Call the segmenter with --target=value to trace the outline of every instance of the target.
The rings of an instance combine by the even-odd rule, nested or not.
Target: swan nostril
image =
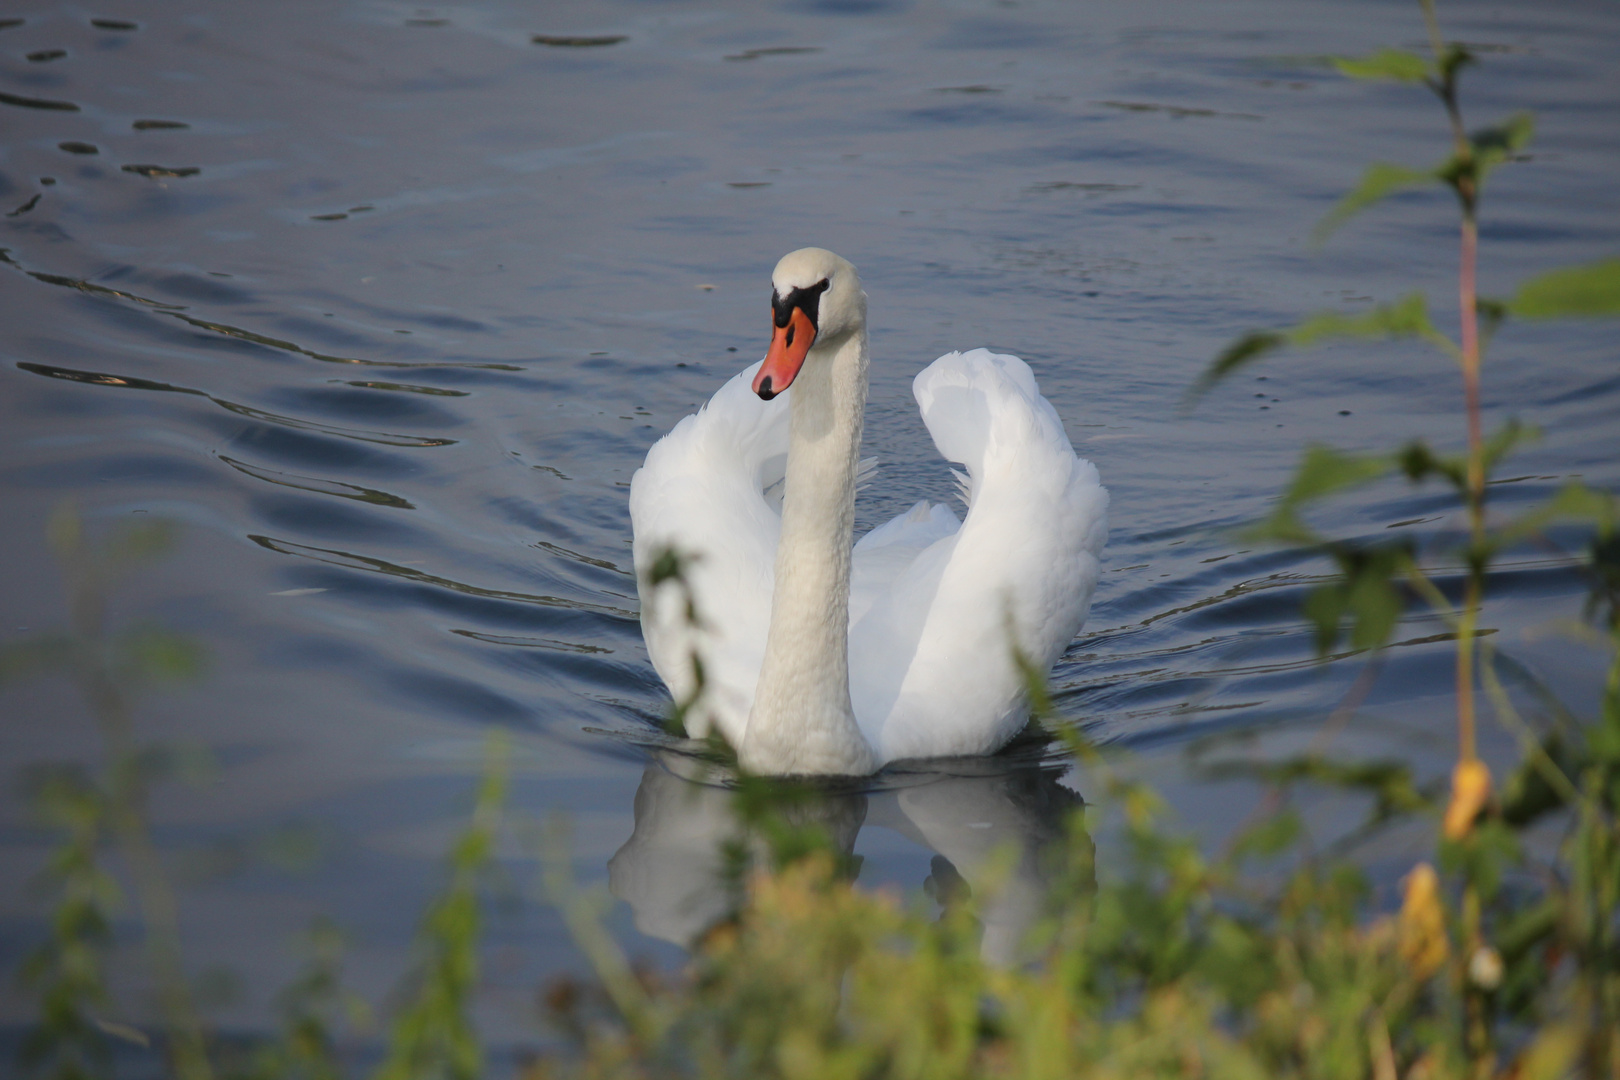
[[[769,401],[773,399],[776,395],[772,388],[772,379],[770,375],[766,375],[760,382],[756,391],[758,395],[762,400]]]

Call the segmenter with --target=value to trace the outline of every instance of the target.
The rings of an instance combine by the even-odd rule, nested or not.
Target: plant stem
[[[1438,76],[1428,83],[1444,105],[1454,142],[1454,162],[1450,181],[1458,198],[1461,215],[1458,280],[1460,364],[1462,373],[1467,431],[1467,450],[1464,491],[1470,535],[1465,554],[1466,582],[1457,624],[1456,685],[1459,765],[1477,760],[1475,669],[1478,653],[1477,632],[1488,554],[1485,515],[1485,456],[1480,388],[1481,370],[1477,285],[1478,232],[1477,221],[1478,179],[1474,149],[1463,121],[1457,94],[1457,75],[1466,54],[1448,50],[1441,35],[1432,0],[1420,0]],[[1464,950],[1457,960],[1456,982],[1464,997],[1464,1041],[1472,1077],[1483,1080],[1496,1072],[1489,1004],[1483,992],[1472,984],[1469,972],[1470,960],[1484,944],[1480,889],[1471,872],[1463,891],[1462,932]]]
[[[1466,481],[1469,524],[1468,578],[1459,628],[1457,678],[1459,757],[1466,762],[1476,757],[1474,682],[1477,619],[1483,591],[1485,564],[1485,463],[1480,394],[1480,354],[1476,287],[1477,229],[1471,192],[1464,199],[1459,265],[1459,311],[1461,327],[1462,365],[1468,440]]]
[[[1478,249],[1477,206],[1478,190],[1473,148],[1463,122],[1456,90],[1456,76],[1460,64],[1446,62],[1447,54],[1435,14],[1433,0],[1421,0],[1430,42],[1441,75],[1428,83],[1445,106],[1455,148],[1456,168],[1453,184],[1461,210],[1458,291],[1460,331],[1460,365],[1462,369],[1468,442],[1465,497],[1469,521],[1468,576],[1458,629],[1457,695],[1459,760],[1472,761],[1477,757],[1475,687],[1476,633],[1479,609],[1483,593],[1485,562],[1485,459],[1480,388],[1481,366],[1476,275]]]
[[[1476,630],[1480,593],[1479,585],[1471,573],[1465,592],[1464,607],[1458,630],[1457,684],[1459,760],[1470,761],[1477,757],[1477,749],[1475,729],[1474,664],[1476,653]]]
[[[1443,53],[1443,41],[1439,28],[1433,0],[1420,0],[1420,6],[1424,15],[1426,28],[1432,50],[1437,58]]]

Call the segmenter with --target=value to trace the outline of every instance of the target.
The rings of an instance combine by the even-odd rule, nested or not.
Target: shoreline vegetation
[[[103,739],[99,765],[34,767],[24,778],[34,806],[58,836],[43,880],[51,897],[46,934],[18,972],[39,1016],[22,1047],[24,1074],[56,1080],[162,1074],[186,1080],[356,1077],[471,1080],[493,1070],[470,1014],[479,979],[481,929],[499,836],[512,835],[540,859],[543,883],[595,975],[555,983],[542,995],[550,1031],[537,1030],[535,1056],[509,1066],[525,1077],[1230,1077],[1369,1078],[1373,1080],[1620,1078],[1620,508],[1614,495],[1571,483],[1546,503],[1506,520],[1489,512],[1491,473],[1533,430],[1515,421],[1487,433],[1480,403],[1486,345],[1505,320],[1620,315],[1620,259],[1541,275],[1502,301],[1477,295],[1478,217],[1488,175],[1519,157],[1534,129],[1527,113],[1471,131],[1464,122],[1459,79],[1477,60],[1465,45],[1445,41],[1431,0],[1421,0],[1430,53],[1387,50],[1332,62],[1346,77],[1401,82],[1435,94],[1451,140],[1442,162],[1426,169],[1376,162],[1319,226],[1317,242],[1392,193],[1431,184],[1453,191],[1458,209],[1458,337],[1442,334],[1418,294],[1353,315],[1331,312],[1234,340],[1189,392],[1189,404],[1262,356],[1336,340],[1423,339],[1459,367],[1461,452],[1418,438],[1385,454],[1349,455],[1319,444],[1306,448],[1293,481],[1246,539],[1319,552],[1337,571],[1303,601],[1322,655],[1347,642],[1368,655],[1368,676],[1402,613],[1424,607],[1443,619],[1456,650],[1456,761],[1445,790],[1423,790],[1400,761],[1341,761],[1319,742],[1293,759],[1246,766],[1270,793],[1238,833],[1213,855],[1168,820],[1163,800],[1052,708],[1042,673],[1025,666],[1032,715],[1098,785],[1045,853],[1049,891],[1020,965],[982,960],[978,914],[995,890],[939,887],[940,916],[903,897],[854,887],[852,859],[813,813],[814,786],[738,776],[730,787],[740,832],[724,849],[733,909],[703,934],[681,971],[638,969],[603,927],[606,897],[572,882],[565,823],[526,821],[506,804],[508,745],[495,735],[470,821],[447,855],[444,885],[421,917],[414,972],[382,1017],[342,985],[342,933],[325,922],[310,930],[305,971],[277,997],[278,1032],[253,1038],[212,1031],[182,957],[175,889],[149,825],[149,793],[198,763],[140,739],[130,704],[145,686],[198,676],[207,659],[196,643],[156,627],[112,628],[105,600],[119,578],[162,553],[173,534],[158,522],[91,540],[69,506],[49,526],[69,594],[70,628],[0,647],[0,683],[54,670],[78,682]],[[1486,634],[1489,568],[1500,555],[1548,536],[1579,540],[1591,593],[1575,635],[1612,655],[1597,715],[1575,718],[1549,693],[1534,716],[1519,712],[1503,680],[1508,661]],[[1367,875],[1351,856],[1315,851],[1289,795],[1310,784],[1357,790],[1372,798],[1364,836],[1417,820],[1433,828],[1434,851],[1403,876],[1398,910],[1375,908]],[[1314,503],[1363,484],[1449,486],[1463,528],[1388,541],[1325,537],[1307,521]],[[156,1021],[140,1028],[121,1022],[106,970],[119,919],[140,928]],[[1477,754],[1480,723],[1500,723],[1519,744],[1519,760],[1497,777]],[[1089,837],[1107,827],[1124,839],[1118,865],[1099,864]],[[654,571],[670,587],[685,587],[673,552]]]

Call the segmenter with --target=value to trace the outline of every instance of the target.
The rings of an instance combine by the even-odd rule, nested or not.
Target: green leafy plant
[[[458,839],[450,855],[450,878],[446,889],[431,904],[423,920],[420,943],[423,955],[413,993],[394,1023],[388,1056],[376,1080],[413,1080],[419,1078],[474,1080],[484,1071],[481,1045],[469,1016],[470,999],[477,979],[480,924],[479,884],[491,861],[507,789],[506,742],[498,736],[492,743],[490,762],[481,783],[471,825]]]
[[[340,983],[341,934],[322,919],[307,941],[312,956],[306,970],[276,998],[282,1026],[274,1037],[229,1041],[209,1037],[181,957],[177,898],[172,877],[153,840],[148,805],[152,787],[173,773],[186,756],[140,740],[134,718],[135,695],[146,685],[192,678],[204,668],[204,653],[189,639],[149,624],[115,632],[105,618],[108,596],[121,577],[157,558],[173,543],[173,528],[161,520],[117,528],[92,541],[74,508],[64,505],[52,519],[48,532],[67,585],[71,621],[67,630],[0,645],[0,683],[55,672],[80,685],[102,739],[100,766],[56,765],[31,768],[24,778],[35,808],[60,837],[39,884],[53,894],[48,936],[26,958],[18,974],[38,1003],[38,1020],[22,1043],[22,1064],[32,1075],[59,1080],[87,1080],[114,1075],[110,1039],[161,1050],[178,1080],[238,1077],[244,1080],[333,1080],[351,1074],[338,1054],[334,1033],[344,1020],[363,1028],[371,1010]],[[483,1074],[482,1046],[470,1018],[481,926],[480,884],[489,868],[506,792],[507,742],[493,737],[471,822],[449,853],[449,880],[425,913],[420,938],[421,961],[396,1016],[376,1076],[381,1080],[470,1080]],[[122,1022],[105,975],[114,919],[123,913],[130,894],[159,1008],[155,1031]],[[126,886],[108,865],[115,853],[125,872]]]
[[[1455,881],[1455,906],[1440,923],[1451,937],[1450,984],[1463,1024],[1462,1044],[1473,1074],[1488,1075],[1498,1052],[1496,1029],[1504,953],[1491,935],[1509,940],[1512,960],[1527,958],[1530,944],[1559,938],[1559,947],[1587,957],[1570,992],[1586,1002],[1583,1055],[1592,1076],[1620,1066],[1620,1019],[1613,982],[1614,902],[1620,883],[1613,791],[1607,794],[1609,704],[1597,725],[1538,737],[1519,718],[1491,662],[1496,651],[1480,644],[1480,624],[1489,569],[1496,558],[1558,519],[1584,521],[1596,529],[1593,564],[1599,572],[1618,517],[1615,498],[1573,482],[1546,503],[1503,523],[1490,519],[1487,480],[1498,463],[1530,433],[1514,420],[1490,437],[1484,431],[1480,394],[1484,344],[1504,319],[1620,315],[1620,260],[1549,272],[1522,285],[1510,301],[1484,300],[1477,295],[1478,216],[1485,183],[1492,170],[1512,160],[1531,138],[1533,120],[1523,112],[1473,132],[1466,129],[1459,100],[1459,75],[1475,58],[1466,46],[1442,40],[1432,0],[1421,0],[1432,55],[1392,50],[1333,61],[1348,76],[1422,84],[1443,104],[1452,139],[1450,156],[1428,170],[1377,162],[1317,227],[1317,242],[1394,191],[1436,183],[1452,190],[1460,212],[1458,265],[1459,337],[1454,341],[1436,330],[1420,294],[1354,317],[1327,312],[1286,330],[1250,332],[1220,354],[1192,390],[1195,398],[1240,368],[1277,349],[1308,347],[1331,339],[1412,337],[1427,341],[1459,365],[1467,443],[1462,454],[1442,454],[1420,438],[1387,455],[1348,456],[1321,445],[1308,448],[1294,480],[1272,514],[1247,534],[1253,539],[1313,548],[1332,560],[1338,573],[1312,591],[1303,605],[1321,652],[1329,652],[1347,629],[1352,647],[1372,650],[1387,643],[1411,591],[1444,618],[1456,643],[1457,759],[1442,823],[1441,862]],[[1469,524],[1462,542],[1423,552],[1410,540],[1342,541],[1319,536],[1300,516],[1310,503],[1395,472],[1415,483],[1438,481],[1455,491]],[[1517,832],[1554,810],[1573,812],[1577,826],[1564,854],[1583,890],[1550,889],[1532,917],[1502,885],[1505,873],[1524,862]],[[1526,756],[1500,799],[1477,749],[1477,691],[1483,682],[1500,720],[1522,738]],[[1460,600],[1452,601],[1433,581],[1435,558],[1465,568]],[[1529,962],[1514,972],[1519,1000],[1538,975]],[[1556,980],[1542,978],[1537,991],[1549,993]]]
[[[103,794],[78,770],[54,769],[36,773],[32,779],[33,803],[64,836],[50,862],[45,879],[57,892],[50,937],[29,956],[21,971],[23,985],[40,997],[40,1019],[23,1046],[23,1064],[60,1080],[79,1080],[104,1073],[108,1063],[108,1050],[99,1020],[108,1014],[110,999],[105,977],[106,953],[111,941],[110,922],[122,898],[115,880],[98,864],[100,850],[106,842]]]
[[[25,1056],[49,1075],[65,1078],[89,1075],[87,1063],[108,1061],[104,1037],[109,1031],[142,1034],[105,1017],[111,1006],[101,970],[110,939],[109,922],[123,895],[101,862],[104,845],[115,845],[129,870],[165,1030],[165,1047],[180,1080],[210,1080],[213,1073],[191,989],[180,961],[177,901],[151,835],[147,808],[150,786],[173,758],[137,741],[130,697],[144,684],[189,678],[201,669],[204,654],[188,639],[148,625],[115,633],[106,625],[106,595],[119,578],[161,554],[172,541],[172,527],[161,521],[126,526],[92,542],[72,506],[62,506],[53,517],[48,532],[67,586],[71,624],[66,631],[6,645],[0,652],[0,681],[55,670],[76,681],[94,717],[104,748],[104,765],[96,771],[65,767],[46,770],[36,787],[39,806],[66,834],[51,871],[59,893],[51,938],[34,956],[25,973],[44,998],[43,1016],[26,1043]]]

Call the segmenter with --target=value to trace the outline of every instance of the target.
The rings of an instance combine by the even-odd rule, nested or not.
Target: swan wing
[[[1076,455],[1053,408],[1040,394],[1029,367],[1018,358],[981,349],[942,356],[917,376],[912,389],[940,454],[965,466],[969,509],[960,526],[933,539],[891,577],[851,631],[851,688],[857,715],[880,760],[992,753],[1023,726],[1026,715],[1022,678],[1013,657],[1015,647],[1043,672],[1055,662],[1084,623],[1099,573],[1108,499],[1094,466]]]
[[[789,438],[788,391],[765,403],[750,388],[758,362],[729,380],[699,412],[683,419],[649,451],[644,465],[632,476],[629,506],[632,521],[634,559],[642,603],[641,625],[653,665],[678,702],[688,701],[697,685],[693,657],[702,658],[703,692],[686,716],[687,734],[702,739],[716,726],[734,746],[740,744],[763,658],[773,589],[775,555],[780,534],[780,511],[764,494],[783,474]],[[647,576],[655,560],[668,547],[690,557],[685,580],[696,601],[699,624],[693,625],[679,589],[670,583],[651,590]]]

